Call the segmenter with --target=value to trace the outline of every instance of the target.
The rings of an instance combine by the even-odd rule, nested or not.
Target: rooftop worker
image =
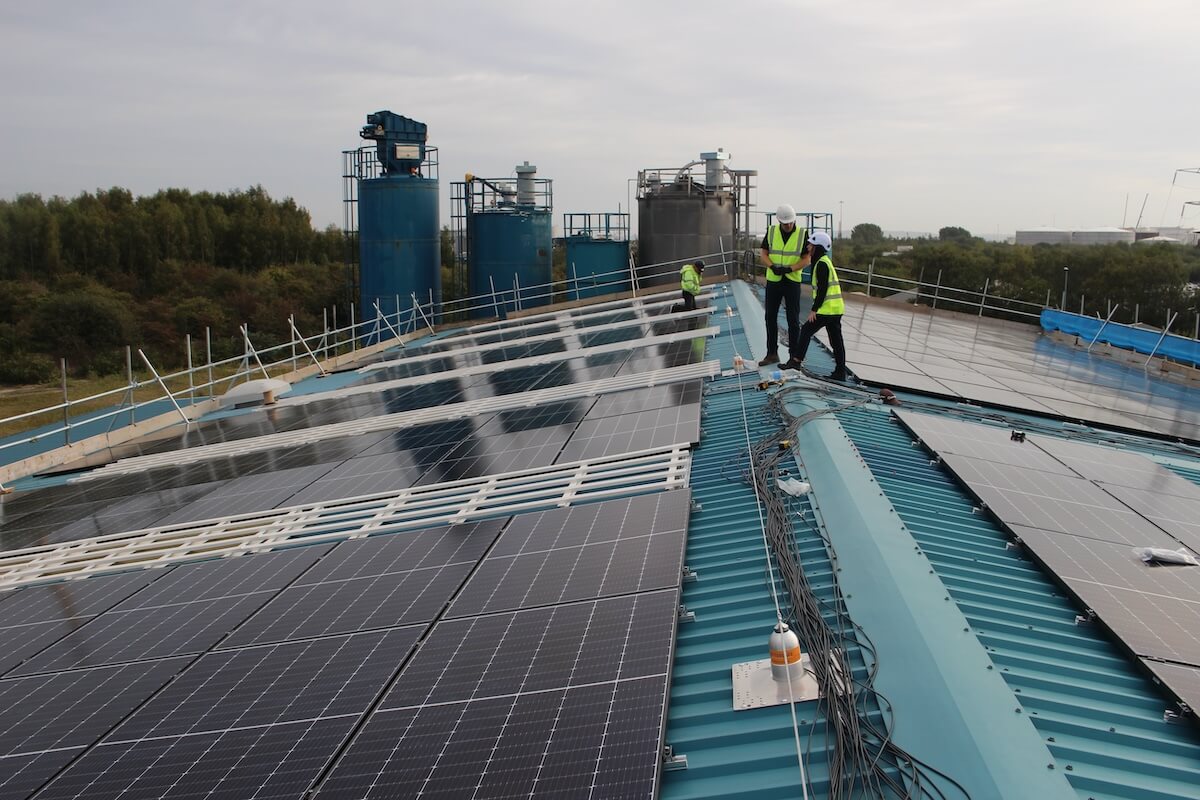
[[[768,366],[782,361],[778,355],[778,330],[777,319],[780,303],[784,303],[788,329],[788,354],[794,356],[796,352],[799,323],[804,248],[807,241],[807,231],[796,227],[796,214],[791,205],[778,206],[776,214],[777,225],[770,226],[761,243],[760,261],[767,267],[766,282],[765,313],[767,352],[764,358],[758,362],[759,366]]]
[[[799,340],[795,349],[790,349],[791,357],[785,366],[792,369],[799,369],[813,335],[822,328],[826,328],[836,367],[829,377],[833,380],[846,381],[845,350],[841,329],[841,323],[844,307],[838,276],[830,255],[832,244],[828,233],[818,231],[810,236],[808,248],[812,265],[813,305],[805,323],[799,331]]]
[[[696,296],[700,292],[704,265],[702,260],[698,259],[692,263],[684,264],[680,271],[681,279],[681,287],[683,303],[683,310],[687,311],[696,310]]]

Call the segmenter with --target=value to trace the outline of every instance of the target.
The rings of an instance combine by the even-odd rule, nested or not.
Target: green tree
[[[938,237],[940,241],[967,245],[972,243],[973,238],[970,232],[964,228],[953,226],[947,226],[939,229]]]
[[[855,225],[851,232],[850,239],[853,244],[860,245],[876,245],[884,242],[884,235],[882,229],[878,225],[871,223],[860,223]]]

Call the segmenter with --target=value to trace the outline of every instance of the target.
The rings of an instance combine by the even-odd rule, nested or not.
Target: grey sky
[[[173,2],[10,2],[0,7],[1,198],[25,192],[67,196],[116,185],[144,195],[168,187],[223,191],[261,184],[276,198],[290,196],[311,212],[316,226],[342,222],[341,151],[362,145],[357,133],[369,112],[385,108],[426,123],[441,160],[443,223],[448,222],[450,183],[467,172],[501,178],[526,159],[553,181],[556,224],[566,211],[616,211],[639,167],[678,166],[717,146],[731,152],[731,167],[759,170],[759,209],[789,202],[803,210],[845,210],[844,229],[864,220],[891,230],[931,231],[958,224],[980,235],[1010,235],[1017,227],[1132,225],[1148,192],[1143,225],[1178,224],[1184,200],[1200,200],[1200,174],[1171,179],[1176,168],[1200,167],[1200,110],[1195,36],[1200,24],[1196,0],[1026,2],[1022,0],[811,2],[435,2]],[[1200,225],[1200,206],[1189,206],[1184,224]]]

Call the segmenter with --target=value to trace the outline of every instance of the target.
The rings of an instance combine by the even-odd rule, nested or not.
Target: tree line
[[[289,339],[288,315],[296,313],[299,330],[313,334],[321,329],[323,309],[343,301],[347,292],[345,236],[336,226],[314,231],[309,213],[290,198],[275,200],[259,185],[246,190],[217,193],[170,189],[137,199],[123,187],[87,192],[72,199],[25,194],[0,203],[0,383],[37,383],[57,375],[57,358],[66,358],[72,374],[103,374],[124,371],[124,345],[141,346],[156,363],[171,368],[185,363],[184,336],[202,337],[207,326],[214,337],[215,358],[241,352],[239,324],[248,323],[256,343],[268,344]]]
[[[835,249],[836,263],[858,270],[873,269],[874,274],[934,284],[978,292],[987,289],[989,298],[1060,307],[1065,284],[1067,311],[1105,317],[1114,309],[1112,320],[1124,323],[1140,322],[1162,328],[1168,320],[1168,313],[1177,314],[1171,332],[1192,336],[1200,310],[1200,248],[1168,244],[1052,245],[1041,244],[1029,246],[986,241],[955,225],[941,228],[936,238],[901,240],[886,238],[877,224],[865,223],[855,226],[848,240],[839,241]]]

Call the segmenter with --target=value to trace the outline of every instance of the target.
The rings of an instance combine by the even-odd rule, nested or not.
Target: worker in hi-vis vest
[[[684,264],[680,271],[681,278],[680,282],[683,302],[683,310],[687,311],[696,310],[696,296],[700,293],[704,263],[698,259],[691,263]]]
[[[829,234],[818,230],[809,237],[808,249],[812,266],[811,279],[814,288],[812,309],[800,331],[796,348],[790,351],[791,357],[785,367],[799,370],[811,338],[819,330],[825,327],[834,358],[835,368],[829,377],[833,380],[842,381],[846,380],[845,350],[841,327],[844,305],[839,279],[830,254],[832,245]]]
[[[802,294],[804,249],[807,239],[807,230],[797,228],[795,210],[789,205],[780,205],[776,212],[776,225],[769,227],[761,243],[760,261],[766,268],[765,318],[767,349],[765,357],[758,362],[759,366],[767,366],[781,362],[778,353],[778,313],[781,301],[785,307],[788,330],[788,355],[794,355],[800,326],[799,317]]]

